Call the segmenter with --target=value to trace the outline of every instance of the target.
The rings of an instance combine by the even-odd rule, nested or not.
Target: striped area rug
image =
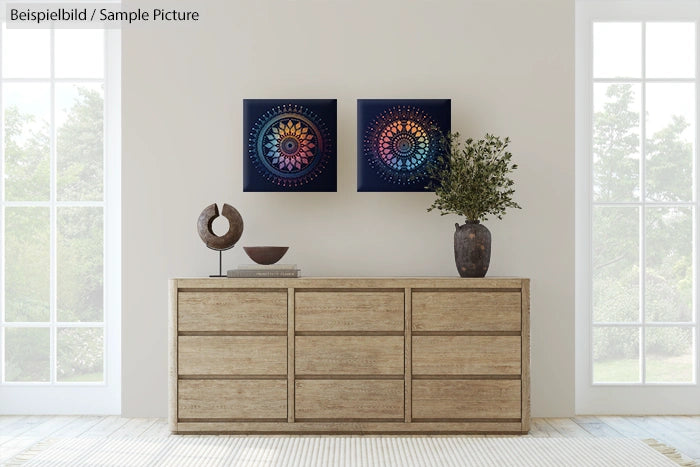
[[[677,463],[663,453],[663,446],[657,444],[656,449],[649,446],[654,440],[611,438],[535,438],[417,437],[337,437],[305,436],[301,437],[265,436],[171,436],[164,438],[93,438],[49,439],[41,442],[12,459],[7,465],[48,466],[317,466],[418,466],[423,467],[436,466],[531,466],[535,467],[552,466],[668,466],[687,465],[676,456]]]

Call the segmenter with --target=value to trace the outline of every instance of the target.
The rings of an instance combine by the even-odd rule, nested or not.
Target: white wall
[[[534,416],[568,416],[574,409],[573,281],[574,271],[573,174],[574,0],[453,0],[437,2],[397,0],[274,0],[171,2],[174,7],[198,9],[201,19],[196,25],[138,26],[123,29],[123,413],[127,416],[165,416],[167,412],[167,278],[209,275],[217,269],[217,255],[203,247],[194,227],[201,209],[212,202],[233,204],[244,217],[245,229],[239,245],[283,244],[292,246],[283,262],[299,263],[305,276],[455,276],[452,237],[457,217],[425,212],[433,197],[425,193],[356,193],[356,98],[451,98],[453,129],[476,137],[487,131],[512,138],[512,151],[519,167],[516,176],[516,199],[525,209],[509,212],[503,220],[486,222],[493,235],[493,255],[489,274],[532,277],[532,410]],[[338,98],[338,193],[242,193],[242,102],[243,98]],[[239,246],[224,255],[225,268],[247,261]],[[126,7],[163,6],[161,1],[126,1]]]

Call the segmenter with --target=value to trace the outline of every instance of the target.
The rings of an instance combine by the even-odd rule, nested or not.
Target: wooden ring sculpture
[[[218,207],[215,203],[206,207],[199,216],[197,223],[198,232],[200,237],[207,247],[211,249],[220,251],[227,250],[233,247],[240,238],[243,231],[243,221],[241,215],[235,208],[228,204],[224,204],[221,213],[229,222],[229,228],[226,234],[218,236],[214,233],[212,228],[213,222],[219,215]]]

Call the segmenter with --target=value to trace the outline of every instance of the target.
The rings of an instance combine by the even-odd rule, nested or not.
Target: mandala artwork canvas
[[[336,150],[337,116],[337,101],[333,99],[284,100],[260,99],[245,99],[243,103],[244,142],[243,189],[248,192],[295,191],[336,192],[337,159]]]
[[[358,132],[357,136],[358,156],[358,191],[427,191],[425,187],[427,183],[426,169],[430,164],[435,162],[439,152],[441,135],[445,135],[450,131],[451,121],[451,101],[446,99],[381,100],[370,99],[360,99],[358,103]]]

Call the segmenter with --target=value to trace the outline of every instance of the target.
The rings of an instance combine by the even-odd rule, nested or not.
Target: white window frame
[[[105,415],[121,413],[121,31],[117,29],[105,29],[104,42],[105,78],[87,79],[55,78],[53,67],[49,79],[2,78],[2,82],[48,82],[51,86],[51,128],[54,133],[55,103],[54,87],[58,82],[79,83],[104,82],[104,199],[98,202],[56,202],[56,174],[55,135],[51,139],[51,198],[45,202],[5,202],[4,197],[4,179],[0,177],[0,231],[4,233],[4,207],[44,206],[50,208],[51,236],[51,274],[50,339],[51,377],[49,382],[4,382],[4,331],[11,327],[46,327],[44,323],[4,323],[4,288],[0,282],[0,338],[0,377],[0,414],[86,414]],[[56,320],[56,206],[98,206],[103,208],[104,222],[103,252],[104,268],[104,323],[61,323]],[[103,368],[104,380],[100,382],[56,382],[56,327],[92,327],[96,325],[104,328]],[[0,240],[0,280],[4,271],[4,234]],[[0,173],[4,173],[4,137],[0,134]],[[54,60],[54,29],[51,33],[51,62]],[[0,6],[4,15],[5,3],[0,1]]]
[[[694,283],[694,324],[687,326],[693,329],[695,348],[693,359],[695,381],[691,383],[593,383],[592,333],[593,329],[592,298],[592,152],[593,110],[593,41],[592,26],[594,22],[646,22],[663,21],[696,22],[696,55],[700,50],[700,3],[692,1],[664,0],[649,1],[577,0],[576,7],[576,194],[575,210],[576,254],[576,414],[700,414],[700,390],[697,379],[700,374],[700,359],[697,354],[699,330],[697,284],[698,251],[700,247],[698,226],[698,184],[699,178],[698,147],[700,140],[699,102],[700,58],[696,58],[696,77],[692,80],[696,85],[696,115],[695,156],[693,202],[684,204],[695,207],[693,239],[695,243],[693,265],[695,273]],[[640,199],[640,209],[644,209],[646,199]],[[651,82],[643,74],[640,83]],[[646,53],[643,35],[642,40],[642,54]],[[644,144],[643,130],[640,144]],[[640,356],[644,360],[644,351]]]

